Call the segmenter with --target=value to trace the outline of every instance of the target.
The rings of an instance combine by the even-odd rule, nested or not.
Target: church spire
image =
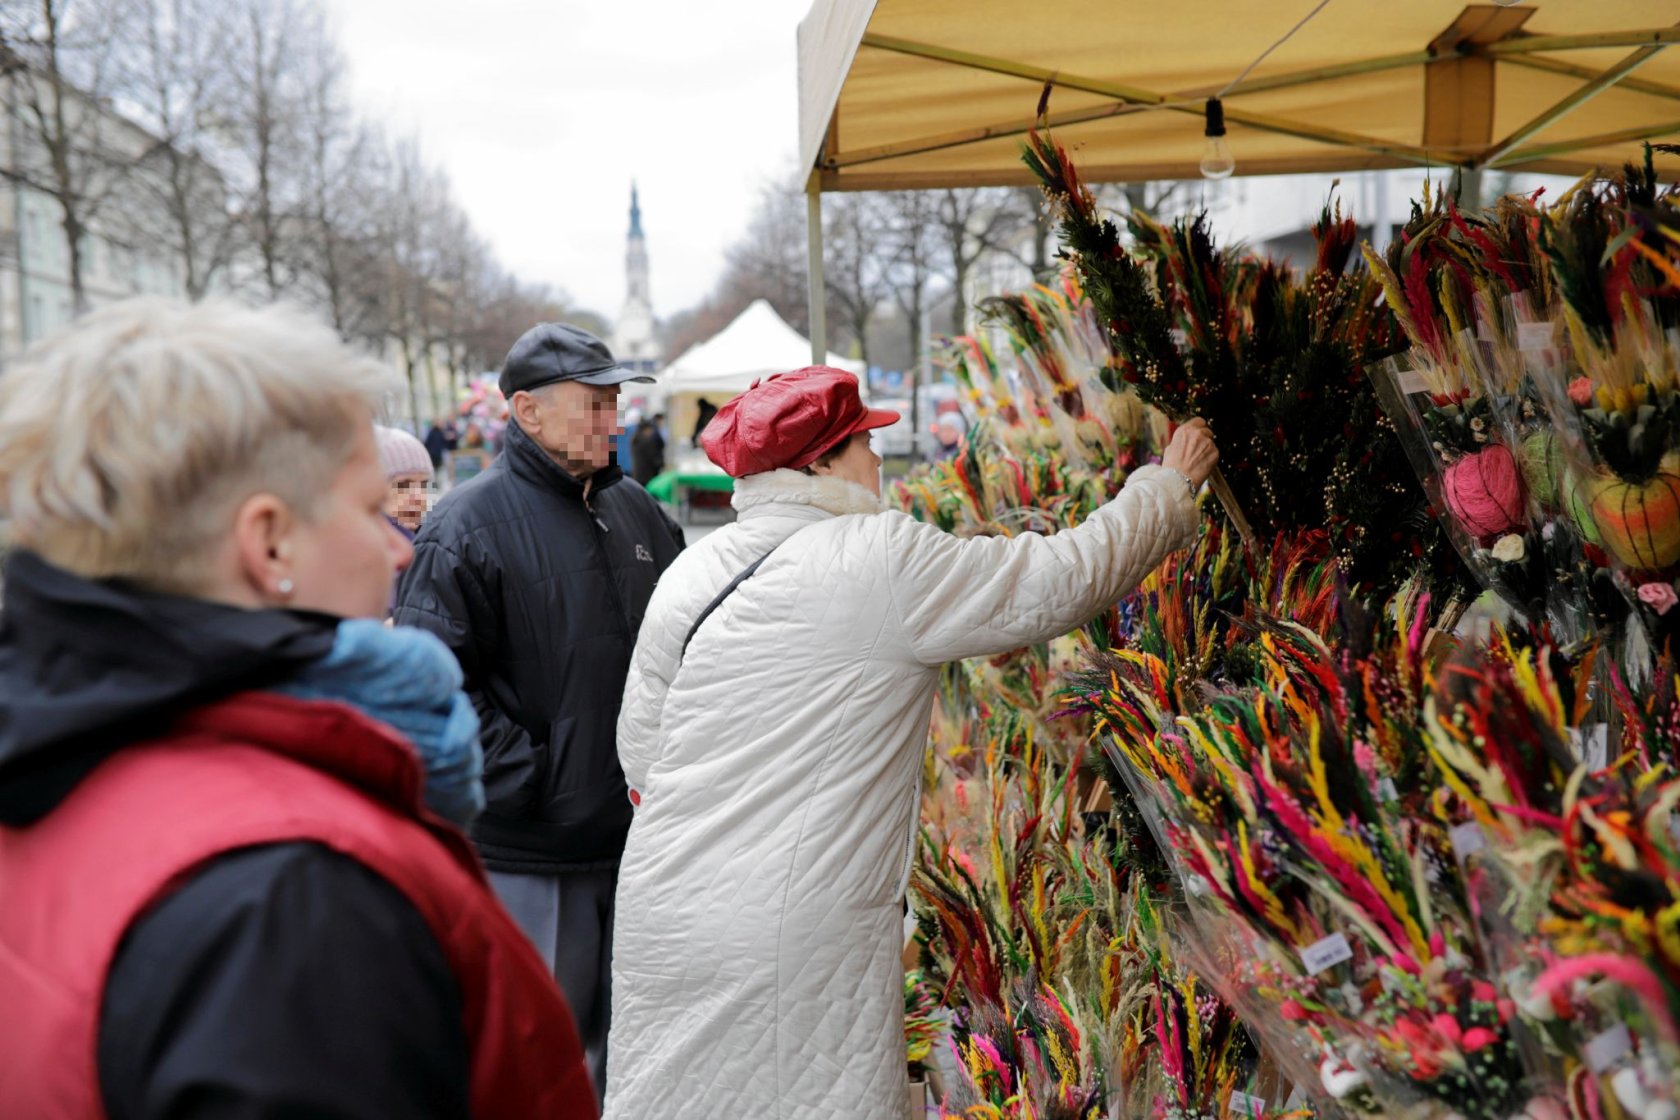
[[[611,348],[620,365],[642,372],[651,372],[658,368],[661,355],[649,290],[649,269],[646,243],[642,227],[637,185],[633,180],[631,185],[630,218],[626,250],[626,299],[612,339]]]

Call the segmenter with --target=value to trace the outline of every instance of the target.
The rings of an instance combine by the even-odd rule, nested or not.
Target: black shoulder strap
[[[679,658],[679,663],[686,654],[686,650],[701,626],[718,607],[744,582],[752,576],[774,551],[774,547],[733,578],[703,610],[686,635]]]

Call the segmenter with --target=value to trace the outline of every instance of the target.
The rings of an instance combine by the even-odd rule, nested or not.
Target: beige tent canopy
[[[1680,3],[1675,0],[1539,0],[1515,6],[1465,5],[1459,0],[1015,0],[817,0],[799,28],[800,150],[810,178],[812,218],[821,191],[914,189],[1032,182],[1018,155],[1046,82],[1052,83],[1048,122],[1092,182],[1198,177],[1206,98],[1221,95],[1238,175],[1434,166],[1574,173],[1619,165],[1638,154],[1638,141],[1680,134],[1680,49]],[[1317,7],[1317,14],[1238,82],[1245,69]],[[812,221],[812,275],[820,276],[820,222]],[[1664,171],[1680,172],[1680,158],[1662,156]],[[821,347],[820,310],[813,314],[813,342]]]

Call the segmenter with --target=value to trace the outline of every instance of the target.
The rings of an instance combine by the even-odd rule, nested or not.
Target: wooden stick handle
[[[1256,546],[1255,535],[1232,490],[1220,469],[1216,466],[1207,480],[1209,488],[1219,502],[1247,548],[1253,550]]]
[[[1471,603],[1455,595],[1446,604],[1438,620],[1435,628],[1449,634],[1453,633],[1466,612]]]

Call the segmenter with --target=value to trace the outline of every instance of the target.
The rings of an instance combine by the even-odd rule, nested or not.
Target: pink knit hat
[[[414,436],[399,429],[375,425],[375,432],[379,456],[388,480],[404,475],[416,474],[430,476],[433,469],[430,457],[424,445]]]

